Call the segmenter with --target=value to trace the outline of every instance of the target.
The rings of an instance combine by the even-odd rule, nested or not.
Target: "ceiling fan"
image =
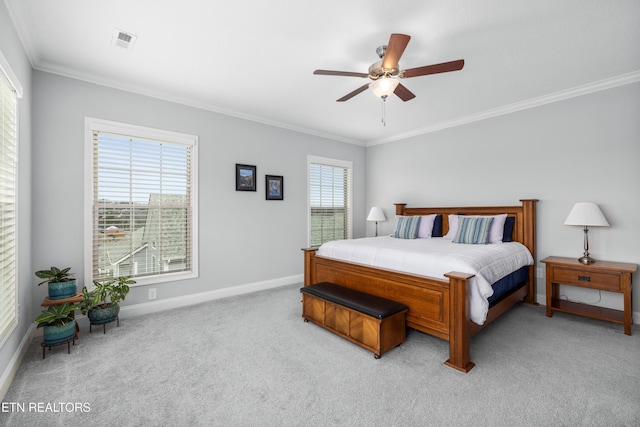
[[[319,75],[343,76],[369,78],[372,82],[366,84],[338,99],[337,102],[344,102],[369,88],[378,96],[384,100],[392,93],[396,94],[402,101],[408,101],[415,98],[414,94],[401,84],[398,78],[408,78],[427,75],[460,70],[464,65],[464,59],[402,70],[399,67],[399,61],[411,37],[403,34],[392,34],[387,45],[380,46],[375,50],[381,60],[369,66],[368,73],[351,72],[327,70],[315,70],[313,74]]]

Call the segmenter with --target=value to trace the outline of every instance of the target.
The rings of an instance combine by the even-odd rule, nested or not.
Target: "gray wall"
[[[84,133],[85,116],[199,135],[199,244],[200,278],[156,285],[158,300],[297,275],[303,273],[303,256],[300,248],[307,246],[307,158],[309,154],[353,161],[354,231],[357,237],[365,234],[365,148],[286,130],[43,72],[35,71],[34,76],[34,129],[33,180],[34,184],[33,267],[70,266],[80,280],[79,287],[84,283],[83,272],[84,152],[87,148]],[[257,164],[257,192],[235,192],[235,163]],[[264,174],[284,175],[284,201],[265,201]],[[133,288],[124,305],[147,302],[147,286]],[[41,288],[34,296],[33,304],[38,304],[47,292]]]
[[[400,202],[415,206],[514,205],[522,198],[539,198],[537,214],[537,243],[538,261],[550,255],[579,257],[583,250],[583,232],[580,227],[563,226],[564,222],[575,201],[592,201],[599,204],[611,226],[607,228],[592,228],[589,233],[590,251],[595,259],[640,263],[640,167],[640,84],[635,83],[538,107],[405,140],[367,148],[367,207],[379,206],[384,208],[387,218],[394,218],[393,203]],[[589,303],[599,300],[598,292],[563,287],[563,295]],[[622,309],[621,294],[603,293],[600,305]],[[635,274],[633,283],[634,291],[635,320],[639,322],[640,292],[640,274]],[[392,233],[395,222],[391,220],[382,224],[382,231]],[[538,280],[538,296],[544,296],[544,280]],[[372,226],[367,227],[368,235],[374,235]]]
[[[17,258],[18,265],[17,277],[19,313],[19,321],[18,326],[9,339],[0,349],[0,379],[5,373],[5,367],[10,366],[10,361],[18,349],[29,328],[33,323],[35,313],[40,312],[31,303],[34,288],[32,279],[33,271],[31,260],[31,188],[32,184],[31,171],[31,127],[32,123],[31,102],[31,88],[32,70],[27,57],[11,21],[4,2],[0,2],[0,50],[4,56],[23,87],[23,97],[19,102],[19,120],[18,173],[19,187],[18,191]]]

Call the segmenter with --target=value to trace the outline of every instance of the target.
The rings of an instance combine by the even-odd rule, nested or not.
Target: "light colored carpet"
[[[299,286],[289,286],[150,315],[122,319],[120,328],[108,324],[106,336],[99,327],[89,334],[86,319],[81,319],[81,336],[68,355],[65,346],[52,349],[43,361],[39,340],[34,340],[3,402],[23,404],[25,411],[0,412],[0,424],[8,426],[165,426],[345,426],[640,426],[640,330],[634,326],[634,337],[625,336],[620,325],[561,314],[546,318],[543,307],[517,306],[472,340],[472,359],[477,366],[467,375],[442,365],[448,354],[448,343],[410,329],[405,343],[376,360],[372,354],[302,319]],[[81,403],[90,411],[58,412],[29,412],[29,404]]]

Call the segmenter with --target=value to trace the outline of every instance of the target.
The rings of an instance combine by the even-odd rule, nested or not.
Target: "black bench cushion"
[[[332,302],[379,319],[383,319],[408,308],[408,307],[401,303],[372,295],[340,286],[329,282],[324,282],[300,288],[300,291]]]

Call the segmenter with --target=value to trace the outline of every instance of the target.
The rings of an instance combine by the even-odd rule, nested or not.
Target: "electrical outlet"
[[[543,278],[544,273],[543,268],[537,268],[536,271],[536,276],[539,278]]]
[[[151,300],[155,299],[156,297],[156,288],[152,288],[148,290],[148,299]]]

